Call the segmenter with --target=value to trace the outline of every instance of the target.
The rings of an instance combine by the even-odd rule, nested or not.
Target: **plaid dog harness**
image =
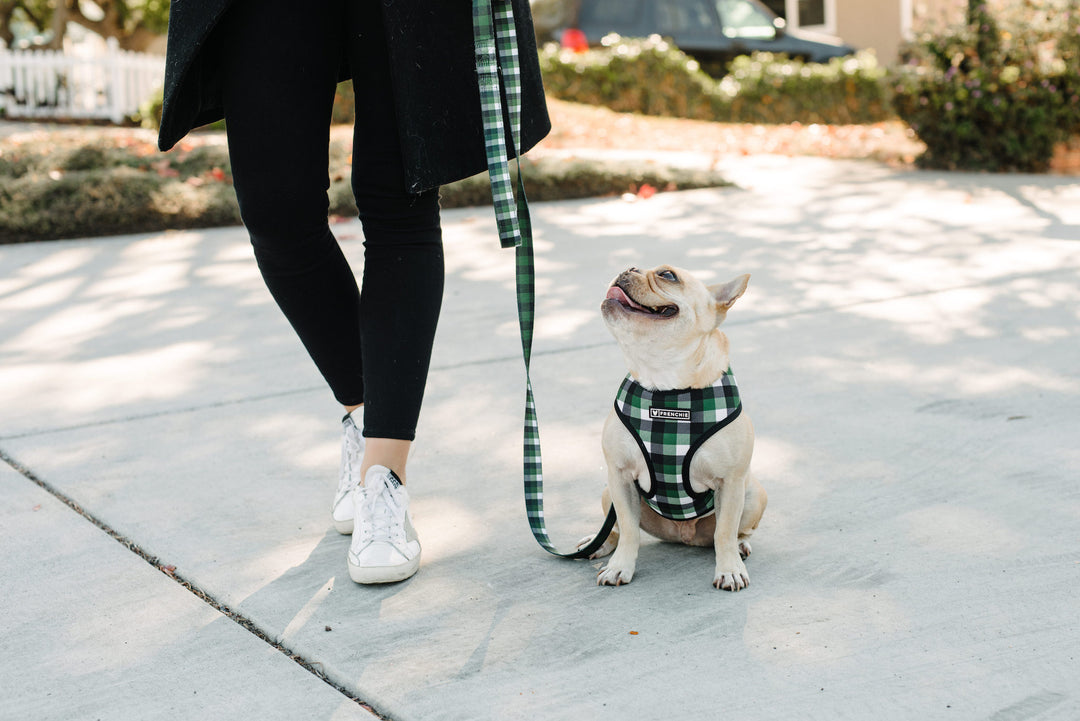
[[[704,442],[739,416],[742,407],[735,378],[729,368],[715,384],[707,388],[658,391],[649,391],[628,375],[619,388],[614,405],[617,416],[632,434],[644,456],[652,482],[650,490],[647,494],[639,484],[640,479],[634,480],[639,492],[648,505],[663,517],[674,520],[688,520],[707,515],[715,510],[714,491],[697,493],[690,486],[690,466],[693,455]]]

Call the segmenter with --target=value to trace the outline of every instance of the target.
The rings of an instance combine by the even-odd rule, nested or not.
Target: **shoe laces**
[[[343,441],[337,495],[338,499],[349,493],[358,486],[361,478],[360,467],[363,455],[363,448],[359,430],[350,417],[346,418],[344,425]]]
[[[361,525],[362,539],[366,542],[388,542],[394,544],[402,544],[406,542],[404,522],[406,511],[399,493],[392,489],[384,478],[380,478],[376,486],[359,488],[361,494],[358,506],[358,513],[364,521]]]

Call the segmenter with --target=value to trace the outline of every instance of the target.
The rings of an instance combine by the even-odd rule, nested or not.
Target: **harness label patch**
[[[691,411],[687,409],[679,409],[649,408],[649,415],[651,419],[659,419],[691,422]]]

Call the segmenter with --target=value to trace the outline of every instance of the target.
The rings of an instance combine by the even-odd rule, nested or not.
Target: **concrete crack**
[[[311,661],[279,641],[273,639],[250,619],[211,596],[178,573],[173,565],[167,563],[143,549],[134,541],[122,535],[103,521],[87,511],[76,501],[39,477],[0,448],[0,459],[25,478],[38,486],[151,566],[170,578],[183,588],[263,642],[283,654],[299,666],[353,702],[380,719],[391,721],[388,717],[382,714],[341,685],[331,680],[321,668],[321,662]]]

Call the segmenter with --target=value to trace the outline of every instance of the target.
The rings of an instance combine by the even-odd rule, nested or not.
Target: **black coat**
[[[383,12],[406,179],[411,192],[418,192],[484,171],[486,165],[472,33],[472,8],[470,0],[382,0]],[[166,151],[194,128],[223,118],[219,77],[212,50],[212,32],[232,0],[173,0],[170,12],[163,109],[158,146]],[[530,149],[551,130],[547,115],[528,0],[513,0],[519,43],[523,92],[523,148]]]

